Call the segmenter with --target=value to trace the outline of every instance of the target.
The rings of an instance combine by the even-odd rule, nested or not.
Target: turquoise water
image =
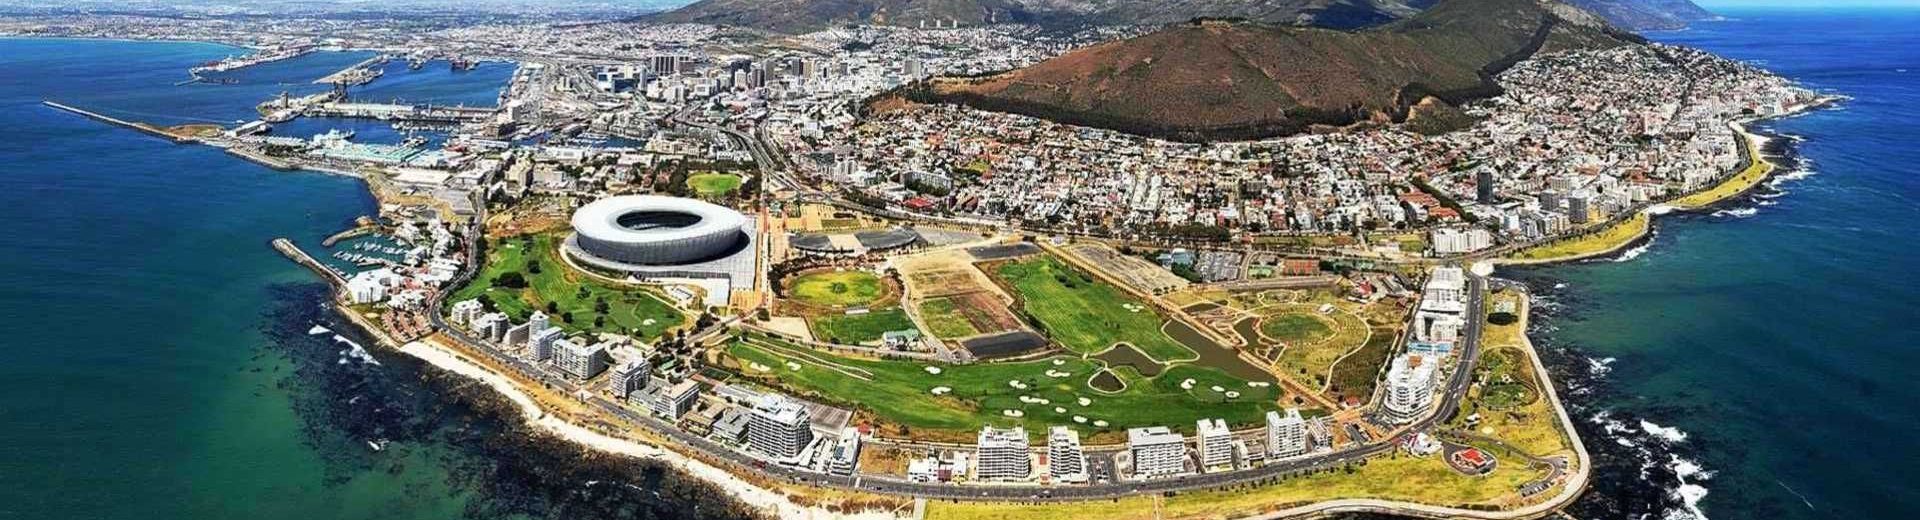
[[[325,285],[268,247],[269,239],[285,236],[309,246],[377,208],[357,179],[308,173],[275,172],[206,147],[177,145],[39,105],[46,98],[133,119],[167,124],[251,118],[254,103],[336,70],[362,56],[326,53],[242,71],[240,84],[175,86],[189,66],[236,52],[229,47],[189,43],[0,39],[0,154],[0,272],[7,276],[0,293],[0,406],[0,518],[161,519],[250,518],[346,519],[739,517],[733,504],[657,465],[579,453],[576,448],[523,430],[490,394],[398,355],[376,349],[367,363],[331,334],[307,335],[315,324],[347,332],[325,305]],[[421,97],[494,97],[511,66],[491,64],[469,74],[420,70]],[[415,92],[398,83],[380,91],[406,97]],[[341,340],[368,342],[348,331]]]
[[[1555,368],[1573,387],[1590,445],[1601,451],[1600,481],[1574,513],[1579,518],[1908,518],[1920,517],[1920,497],[1910,473],[1920,458],[1920,390],[1909,383],[1920,363],[1920,285],[1914,277],[1920,242],[1911,228],[1920,216],[1920,56],[1920,11],[1746,11],[1730,12],[1733,21],[1701,24],[1690,30],[1652,35],[1656,40],[1695,46],[1737,59],[1752,60],[1816,89],[1851,96],[1841,107],[1764,125],[1765,130],[1789,137],[1779,151],[1800,166],[1770,192],[1728,205],[1712,214],[1661,219],[1653,242],[1634,258],[1528,271],[1522,276],[1550,298],[1552,317],[1541,331],[1560,354]]]

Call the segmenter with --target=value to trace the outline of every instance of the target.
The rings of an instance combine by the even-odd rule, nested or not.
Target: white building
[[[634,392],[646,387],[651,372],[652,364],[646,359],[634,359],[620,365],[613,369],[609,379],[609,390],[622,399],[626,399]]]
[[[1431,406],[1433,399],[1432,386],[1437,365],[1418,355],[1404,354],[1393,359],[1386,381],[1386,393],[1383,405],[1386,419],[1395,423],[1411,422],[1419,417]]]
[[[1084,482],[1088,480],[1087,464],[1078,433],[1067,426],[1054,426],[1049,429],[1048,446],[1049,475],[1055,482]]]
[[[1136,478],[1145,478],[1178,474],[1186,472],[1186,448],[1184,438],[1164,426],[1128,429],[1128,447],[1133,463],[1133,473]]]
[[[1031,474],[1031,459],[1027,435],[1023,427],[1000,429],[987,426],[982,428],[977,439],[975,474],[976,480],[1023,480]]]
[[[589,379],[606,370],[608,354],[606,344],[581,345],[568,340],[554,341],[553,360],[555,367],[577,379]]]
[[[528,353],[533,361],[545,361],[553,357],[553,348],[555,344],[562,340],[563,334],[562,330],[557,328],[545,328],[547,329],[530,332],[528,342]]]
[[[504,337],[506,329],[510,326],[510,319],[503,313],[494,312],[481,315],[471,320],[469,327],[474,333],[492,341],[498,341]]]
[[[1234,467],[1233,438],[1232,432],[1222,419],[1201,419],[1196,422],[1195,444],[1200,455],[1200,466],[1203,470],[1210,471],[1220,468],[1230,470]]]
[[[755,408],[748,432],[749,444],[754,450],[778,458],[794,458],[812,441],[813,435],[809,425],[810,415],[805,406],[801,403],[777,394],[767,395]]]
[[[470,299],[454,303],[450,308],[449,319],[452,323],[459,325],[467,325],[471,323],[471,320],[480,315],[483,311],[483,305],[476,299]]]
[[[1284,416],[1278,411],[1267,411],[1266,418],[1267,456],[1270,460],[1302,454],[1308,450],[1306,423],[1298,409],[1288,408]]]
[[[832,474],[844,476],[849,476],[856,472],[861,442],[857,432],[848,428],[829,449],[825,469]]]
[[[1432,231],[1430,235],[1431,241],[1431,247],[1434,253],[1441,256],[1461,254],[1477,251],[1491,247],[1493,243],[1492,236],[1487,230],[1478,228],[1466,229],[1440,228]]]
[[[676,422],[686,413],[690,411],[699,394],[700,386],[695,380],[685,380],[671,386],[667,385],[665,380],[656,377],[650,379],[650,387],[656,389],[648,403],[650,410],[655,416],[664,418],[671,422]]]

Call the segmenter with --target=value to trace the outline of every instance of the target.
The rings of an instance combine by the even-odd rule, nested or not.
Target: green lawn
[[[795,300],[812,304],[837,307],[861,306],[873,303],[884,295],[884,286],[879,276],[867,271],[852,270],[848,271],[823,271],[799,275],[788,288],[788,295]]]
[[[1130,427],[1161,425],[1190,432],[1197,418],[1220,418],[1242,427],[1259,423],[1275,398],[1274,387],[1248,387],[1247,382],[1210,368],[1181,365],[1170,368],[1160,376],[1149,380],[1128,369],[1116,370],[1128,387],[1115,395],[1098,392],[1086,386],[1085,381],[1101,366],[1095,361],[1065,357],[1034,361],[953,365],[913,360],[881,360],[841,357],[749,335],[729,348],[742,374],[767,384],[840,405],[863,409],[885,419],[929,435],[965,438],[987,423],[1005,426],[1024,425],[1032,435],[1041,436],[1049,425],[1067,425],[1089,434],[1104,432],[1117,435]],[[1003,410],[1020,410],[1025,416],[1016,418],[1004,415]],[[952,389],[943,396],[931,393],[936,386]],[[1044,399],[1049,402],[1022,402],[1021,396]],[[1190,390],[1180,387],[1189,378],[1196,381]],[[1078,397],[1092,400],[1088,406],[1078,405]],[[1224,391],[1239,392],[1238,398],[1228,399]],[[1106,427],[1094,426],[1095,419],[1109,421]],[[927,372],[928,365],[941,369],[939,375]],[[1014,388],[1009,381],[1019,381],[1028,388]],[[1083,424],[1072,420],[1075,415],[1087,418]],[[786,363],[797,363],[797,371]]]
[[[916,329],[911,320],[902,309],[896,307],[862,314],[842,315],[832,315],[810,318],[809,323],[816,338],[830,343],[857,344],[880,340],[885,332]]]
[[[553,323],[571,333],[594,332],[617,332],[652,341],[685,321],[686,317],[652,289],[606,284],[570,269],[558,256],[557,248],[563,237],[555,234],[521,236],[499,240],[489,245],[486,265],[474,280],[454,292],[449,302],[484,297],[496,308],[518,321],[524,321],[536,310],[546,311],[550,302],[558,312],[549,312]],[[527,283],[526,287],[497,286],[494,282],[509,273],[518,273]],[[603,300],[605,313],[598,312]],[[563,321],[570,313],[572,322]],[[533,272],[536,263],[540,272]],[[596,326],[596,317],[603,323]]]
[[[1319,342],[1330,338],[1334,332],[1332,327],[1323,319],[1307,313],[1295,312],[1267,317],[1261,321],[1261,332],[1267,336],[1289,344]]]
[[[950,298],[935,298],[920,302],[919,313],[930,329],[929,333],[937,337],[945,339],[969,337],[980,333]]]
[[[743,179],[737,175],[720,173],[704,173],[689,176],[686,181],[687,185],[698,195],[704,198],[720,197],[728,195],[739,189],[743,183]]]
[[[1160,331],[1166,319],[1151,307],[1078,270],[1070,268],[1050,255],[1000,264],[995,273],[1017,291],[1026,312],[1042,326],[1046,334],[1072,351],[1083,353],[1100,352],[1119,342],[1129,342],[1158,361],[1190,360],[1198,357],[1193,351]]]

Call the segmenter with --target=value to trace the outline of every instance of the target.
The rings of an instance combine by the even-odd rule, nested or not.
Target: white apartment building
[[[1420,417],[1433,402],[1433,385],[1437,364],[1422,356],[1411,354],[1402,354],[1393,360],[1386,379],[1386,393],[1383,405],[1386,420],[1396,423],[1408,423]]]
[[[650,386],[658,389],[652,396],[648,403],[650,410],[655,416],[664,418],[675,423],[686,413],[691,410],[693,405],[699,394],[700,386],[695,380],[685,380],[671,386],[666,386],[666,380],[655,377],[650,379]]]
[[[748,433],[750,447],[764,454],[783,459],[797,457],[814,438],[809,425],[810,414],[802,403],[789,399],[782,395],[771,394],[764,397],[754,410]]]
[[[635,392],[646,387],[651,374],[652,364],[644,359],[634,359],[615,367],[609,377],[609,390],[622,399],[627,398]]]
[[[1269,411],[1266,415],[1267,456],[1269,461],[1280,458],[1298,455],[1306,452],[1308,447],[1307,426],[1298,409],[1288,408],[1283,416],[1279,411]]]
[[[1023,427],[1000,429],[985,425],[980,432],[977,439],[975,471],[975,479],[980,480],[1022,480],[1031,475],[1031,456],[1026,432]]]
[[[1200,419],[1196,423],[1195,445],[1199,453],[1201,467],[1204,472],[1222,468],[1230,471],[1234,467],[1233,435],[1223,419]]]
[[[1137,478],[1146,478],[1184,473],[1186,469],[1187,456],[1185,439],[1164,426],[1128,429],[1128,447],[1133,463],[1133,475]]]
[[[1049,429],[1048,445],[1049,474],[1055,482],[1084,482],[1088,480],[1087,464],[1078,433],[1067,426],[1054,426]]]
[[[591,378],[606,370],[608,354],[606,344],[581,345],[569,340],[554,341],[553,362],[556,368],[577,379],[586,379]]]

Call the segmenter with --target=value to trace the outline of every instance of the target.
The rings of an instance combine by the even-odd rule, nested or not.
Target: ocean
[[[1851,98],[1833,108],[1757,126],[1778,137],[1768,149],[1792,167],[1762,191],[1706,213],[1660,218],[1653,240],[1619,258],[1501,274],[1525,280],[1547,299],[1546,318],[1534,331],[1579,417],[1581,431],[1599,461],[1595,487],[1570,511],[1576,518],[1713,518],[1717,519],[1920,518],[1920,493],[1911,481],[1911,465],[1920,459],[1920,389],[1907,383],[1920,363],[1920,283],[1913,278],[1920,239],[1910,228],[1920,217],[1920,81],[1920,10],[1758,10],[1726,11],[1730,20],[1649,35],[1655,41],[1692,46],[1758,64],[1820,91]]]
[[[662,465],[595,454],[527,430],[492,392],[371,344],[327,308],[326,285],[270,248],[269,240],[285,236],[309,247],[378,208],[359,180],[314,173],[273,171],[207,147],[179,145],[46,107],[40,101],[53,100],[129,119],[169,124],[250,120],[254,104],[286,90],[295,96],[327,88],[307,82],[365,58],[364,53],[321,53],[235,72],[233,85],[176,85],[193,65],[240,51],[231,47],[194,43],[0,38],[0,150],[0,268],[0,334],[0,519],[148,519],[740,518],[739,506]],[[354,95],[381,101],[490,104],[513,71],[512,64],[488,63],[470,72],[393,70]],[[406,137],[381,124],[316,120],[276,130],[298,136],[351,126],[363,141],[396,142]]]
[[[0,163],[0,271],[10,278],[0,290],[0,518],[382,518],[737,518],[739,506],[659,465],[597,455],[528,431],[490,393],[395,353],[371,348],[327,309],[324,286],[266,245],[282,235],[309,246],[376,208],[359,181],[345,177],[268,170],[205,147],[176,145],[43,107],[48,98],[126,118],[164,123],[231,122],[252,117],[252,104],[287,90],[294,95],[320,88],[306,82],[366,57],[352,52],[319,54],[241,71],[236,85],[175,85],[189,66],[237,51],[211,44],[0,38]],[[1759,63],[1814,87],[1852,97],[1839,107],[1761,126],[1782,137],[1771,149],[1795,167],[1769,190],[1708,213],[1662,218],[1652,241],[1621,259],[1507,272],[1546,298],[1535,333],[1597,459],[1598,483],[1570,510],[1577,518],[1920,518],[1920,503],[1903,465],[1919,459],[1920,394],[1902,382],[1920,359],[1911,322],[1920,306],[1920,286],[1909,275],[1920,248],[1906,226],[1920,218],[1919,78],[1920,14],[1908,12],[1741,11],[1730,20],[1652,37]],[[495,62],[470,73],[394,70],[356,94],[382,101],[486,104],[512,70]],[[280,130],[295,136],[351,127],[375,142],[404,138],[378,124],[309,120]]]

